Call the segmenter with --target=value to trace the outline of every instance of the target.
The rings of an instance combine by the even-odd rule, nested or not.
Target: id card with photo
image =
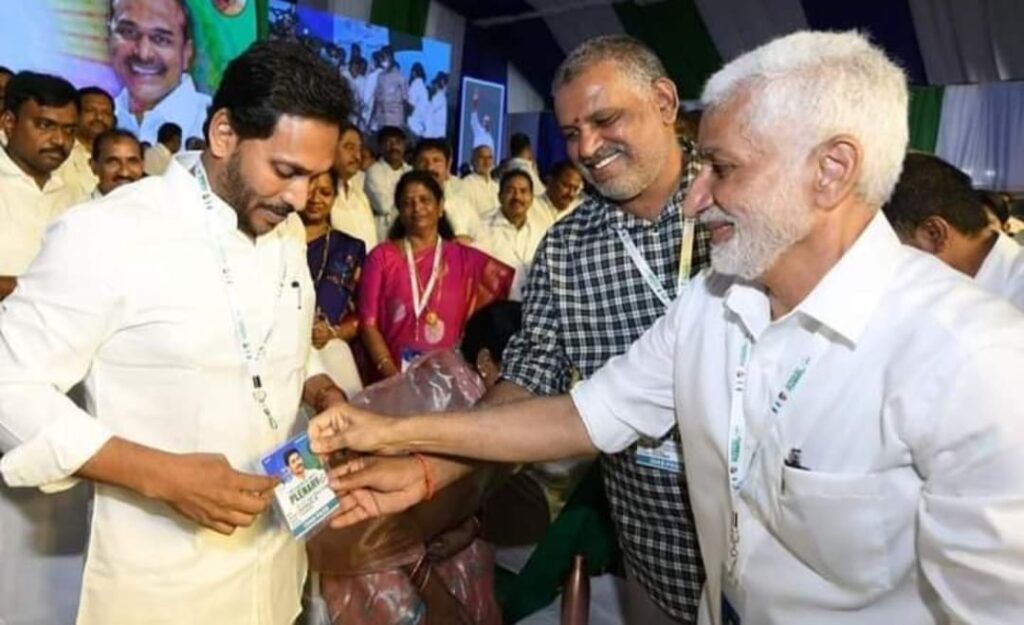
[[[273,490],[277,507],[292,534],[297,538],[303,537],[324,523],[341,504],[329,486],[327,474],[318,456],[310,451],[308,435],[303,433],[286,442],[263,457],[261,463],[265,474],[280,477],[281,483]]]

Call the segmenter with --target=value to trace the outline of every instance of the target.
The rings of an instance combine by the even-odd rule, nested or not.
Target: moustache
[[[140,69],[144,71],[148,71],[160,74],[166,73],[167,69],[165,64],[157,60],[145,60],[134,54],[127,57],[126,62],[130,69]]]
[[[62,158],[66,158],[68,155],[68,150],[60,148],[49,148],[47,149],[40,150],[40,155],[56,155]]]
[[[698,223],[705,225],[718,222],[734,223],[734,219],[716,205],[712,205],[700,213],[697,218]]]
[[[275,213],[284,218],[296,210],[293,206],[285,202],[283,202],[278,204],[264,203],[257,204],[256,208],[267,210]]]

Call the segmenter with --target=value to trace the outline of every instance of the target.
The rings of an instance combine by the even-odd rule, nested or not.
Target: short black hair
[[[551,168],[550,173],[551,181],[555,181],[568,170],[572,170],[579,173],[579,170],[571,160],[563,160],[558,162]]]
[[[347,132],[353,131],[357,133],[362,140],[363,134],[359,127],[350,120],[346,119],[342,123],[339,128],[339,136]]]
[[[60,108],[72,103],[78,109],[77,91],[72,84],[59,76],[28,71],[15,73],[7,85],[4,102],[5,110],[10,111],[17,114],[24,103],[32,100],[41,106]]]
[[[383,143],[386,139],[395,138],[405,141],[407,137],[405,132],[402,128],[395,126],[382,126],[378,131],[377,135],[378,143]]]
[[[192,40],[192,13],[186,0],[174,0],[184,14],[183,34],[183,38],[186,42]],[[113,21],[113,7],[115,0],[110,0],[108,14],[108,20]]]
[[[13,76],[14,74],[13,70],[5,66],[0,65],[0,74],[4,74],[8,75]]]
[[[394,203],[396,207],[400,206],[400,200],[406,189],[412,184],[420,184],[426,187],[439,203],[444,200],[444,192],[440,184],[429,171],[413,170],[403,174],[396,185]],[[398,240],[406,237],[406,229],[400,218],[396,218],[388,232],[388,240]],[[454,238],[454,231],[446,216],[442,215],[438,225],[439,236],[443,239],[450,240]]]
[[[164,144],[172,140],[176,139],[180,141],[183,137],[183,132],[181,126],[172,122],[165,122],[158,128],[157,137],[157,142]]]
[[[910,236],[928,217],[939,216],[962,235],[974,235],[985,229],[989,225],[981,201],[973,189],[970,177],[952,165],[935,156],[923,153],[911,152],[906,155],[899,180],[889,200],[883,207],[883,211],[895,230],[905,236]]]
[[[420,154],[426,151],[433,150],[440,151],[444,155],[446,162],[451,162],[452,156],[452,150],[447,140],[440,138],[423,138],[416,145],[413,152],[413,158],[414,162],[418,158]]]
[[[227,110],[232,128],[241,139],[266,139],[272,135],[281,116],[288,115],[303,118],[313,118],[340,127],[351,113],[351,93],[336,70],[298,42],[289,40],[262,40],[254,43],[244,52],[228,64],[210,107],[210,116],[222,109]]]
[[[526,149],[530,148],[531,144],[529,136],[521,132],[515,132],[510,139],[510,150],[512,157],[517,157]]]
[[[532,175],[522,169],[517,168],[513,168],[504,172],[501,177],[499,183],[499,194],[504,192],[506,185],[511,179],[519,177],[525,179],[528,183],[531,192],[534,192]]]
[[[84,99],[89,96],[100,96],[106,98],[113,108],[115,103],[113,97],[105,90],[97,86],[87,86],[77,90],[77,97],[76,99],[80,112],[83,107]]]
[[[113,128],[100,133],[94,140],[91,155],[91,159],[95,162],[99,162],[102,151],[106,144],[114,141],[118,139],[130,139],[138,146],[140,158],[143,156],[143,149],[141,144],[135,134],[125,129],[119,128]]]
[[[282,457],[286,464],[289,462],[292,456],[297,455],[302,459],[302,454],[295,448],[288,448],[282,453]]]
[[[522,328],[522,304],[515,301],[495,301],[474,313],[466,323],[460,348],[463,358],[472,365],[476,360],[481,350],[486,348],[494,360],[501,363],[504,350],[509,340]]]

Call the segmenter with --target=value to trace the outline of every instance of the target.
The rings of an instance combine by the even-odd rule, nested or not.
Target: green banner
[[[420,37],[424,35],[429,8],[430,0],[373,0],[371,7],[370,22],[394,30]]]
[[[944,86],[910,86],[910,95],[909,112],[910,148],[929,153],[934,153],[936,145],[941,115]]]
[[[722,66],[722,59],[707,30],[693,0],[673,0],[648,4],[619,2],[613,6],[627,33],[646,43],[658,54],[678,88],[681,99],[698,99],[708,77]]]

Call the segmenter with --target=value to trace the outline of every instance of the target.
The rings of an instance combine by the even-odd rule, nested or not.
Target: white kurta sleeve
[[[88,224],[78,209],[52,225],[47,233],[42,251],[22,277],[15,292],[0,304],[0,448],[5,454],[0,463],[0,473],[10,486],[41,486],[45,490],[56,490],[104,445],[111,435],[109,429],[72,403],[64,394],[85,376],[95,353],[123,316],[123,305],[111,285],[110,264],[103,249],[117,244],[117,236]]]
[[[664,315],[635,342],[627,352],[610,360],[591,377],[571,390],[572,398],[594,445],[607,454],[621,451],[640,438],[658,439],[665,435],[676,422],[674,407],[674,354],[678,329],[685,311],[687,297],[676,299]]]
[[[1021,622],[1024,611],[1024,405],[1019,394],[1019,373],[1024,370],[1023,345],[987,348],[952,364],[944,373],[941,368],[923,367],[922,383],[907,393],[920,398],[926,392],[936,400],[926,403],[928,411],[910,416],[918,433],[914,437],[915,464],[925,480],[918,515],[918,546],[921,568],[955,622],[986,624]]]

